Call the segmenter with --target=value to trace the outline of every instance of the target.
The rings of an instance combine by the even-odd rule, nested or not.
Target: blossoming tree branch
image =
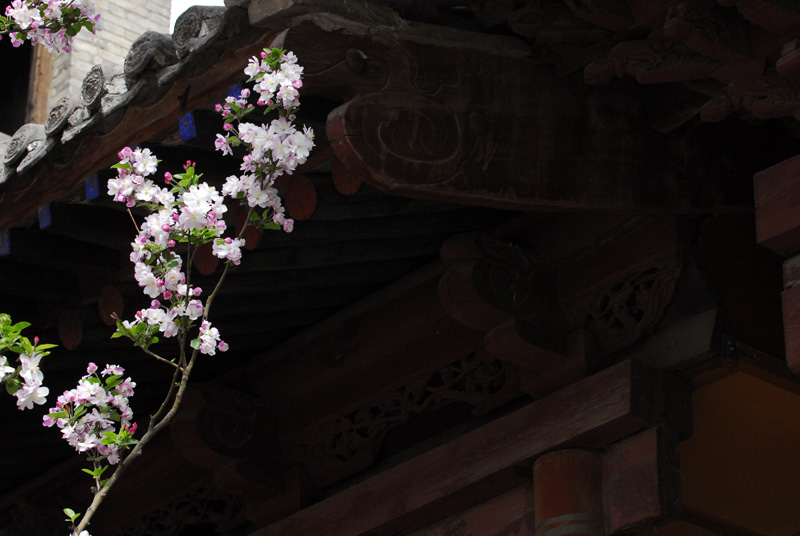
[[[91,0],[14,0],[5,10],[5,16],[0,16],[0,39],[3,35],[8,34],[14,46],[18,47],[27,39],[35,43],[44,45],[49,52],[70,52],[73,38],[83,27],[94,33],[102,28],[102,24]]]
[[[163,186],[155,182],[159,160],[147,149],[125,147],[119,152],[120,162],[115,165],[117,177],[108,181],[108,194],[128,207],[143,207],[148,213],[137,229],[130,256],[136,280],[151,303],[131,320],[117,319],[117,330],[111,337],[125,337],[172,372],[169,392],[138,440],[129,401],[137,385],[118,364],[101,368],[92,362],[76,387],[63,393],[44,418],[44,425],[59,428],[63,437],[77,452],[87,455],[91,467],[83,470],[93,478],[93,501],[82,515],[69,508],[64,509],[73,536],[89,536],[88,524],[110,489],[154,436],[169,425],[179,408],[192,371],[201,356],[212,356],[229,348],[209,319],[211,306],[232,266],[241,263],[244,227],[238,236],[225,236],[227,202],[237,202],[247,207],[247,222],[259,228],[292,231],[293,221],[286,217],[274,181],[281,175],[290,174],[305,161],[314,145],[314,133],[310,128],[297,129],[294,125],[303,70],[293,53],[272,48],[251,59],[244,71],[254,86],[216,106],[223,117],[223,133],[217,135],[215,147],[225,155],[243,154],[240,174],[228,177],[220,191],[204,181],[192,162],[186,162],[182,173],[163,173]],[[43,404],[50,391],[42,385],[43,375],[37,364],[53,345],[44,345],[20,335],[28,323],[13,324],[8,315],[0,315],[0,353],[18,353],[17,367],[10,366],[6,355],[0,356],[0,379],[17,399],[19,409],[30,409],[36,404]],[[214,255],[227,262],[215,286],[207,293],[192,282],[192,261],[199,248],[210,243]],[[151,348],[160,338],[176,340],[176,354],[163,356]],[[245,118],[255,110],[278,115],[268,125],[248,122]]]

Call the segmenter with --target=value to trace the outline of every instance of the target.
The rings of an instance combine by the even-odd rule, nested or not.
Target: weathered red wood
[[[256,497],[246,502],[246,516],[257,526],[262,526],[296,513],[308,504],[315,491],[303,469],[296,465],[287,469],[284,473],[283,490],[278,494],[267,499]]]
[[[534,514],[537,536],[557,536],[563,534],[578,536],[596,536],[603,534],[601,458],[598,452],[584,449],[562,449],[542,456],[536,460],[533,466],[533,484]]]
[[[529,536],[534,534],[534,519],[529,505],[532,499],[532,490],[530,485],[525,485],[512,490],[504,494],[477,505],[463,512],[417,531],[412,532],[407,536],[448,536],[465,535],[522,536]]]
[[[347,489],[302,511],[254,532],[251,536],[305,536],[309,534],[325,534],[329,536],[347,536],[397,534],[446,517],[470,504],[486,499],[516,486],[502,487],[502,483],[513,479],[501,478],[490,491],[474,484],[485,483],[536,456],[559,447],[599,448],[610,444],[635,432],[645,426],[671,420],[674,404],[665,404],[671,396],[663,374],[629,360],[607,369],[519,410]]]
[[[485,338],[486,348],[490,355],[532,371],[539,371],[559,366],[567,361],[566,348],[559,336],[552,336],[548,327],[531,325],[527,322],[512,319],[500,325],[488,332]]]
[[[284,205],[289,216],[296,220],[304,220],[312,216],[317,206],[317,193],[314,185],[309,178],[303,175],[293,175],[287,182],[287,186],[284,198]]]
[[[106,285],[101,291],[98,302],[98,308],[101,318],[105,324],[111,326],[115,325],[114,314],[120,318],[124,318],[124,300],[122,294],[116,286],[110,285]]]
[[[333,181],[337,191],[344,195],[353,195],[359,190],[363,180],[363,172],[361,175],[346,168],[338,159],[334,159],[331,172]]]
[[[754,178],[756,216],[756,230],[758,243],[778,253],[788,253],[800,251],[800,182],[796,179],[800,171],[800,156],[796,156],[757,173]]]
[[[213,247],[211,243],[198,246],[192,257],[193,264],[200,274],[205,275],[212,275],[216,270],[221,260],[213,254]]]
[[[550,366],[531,371],[530,365],[520,376],[520,389],[536,400],[584,378],[598,369],[601,354],[594,337],[587,329],[582,329],[566,334],[564,355],[552,362]]]
[[[678,458],[677,438],[672,431],[662,428],[652,428],[610,446],[602,453],[603,502],[605,526],[610,535],[646,522],[656,522],[679,517],[682,510],[680,477]]]
[[[58,321],[58,331],[59,339],[64,347],[69,350],[74,350],[79,346],[83,338],[83,325],[77,313],[71,310],[65,310],[60,315]]]

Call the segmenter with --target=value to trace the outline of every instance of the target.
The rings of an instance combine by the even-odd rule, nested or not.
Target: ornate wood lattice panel
[[[473,406],[473,415],[479,415],[497,407],[519,395],[517,374],[501,361],[491,358],[480,352],[476,352],[438,370],[417,381],[391,393],[382,399],[363,406],[346,415],[324,424],[296,441],[287,455],[290,459],[305,466],[315,483],[321,488],[370,465],[378,454],[384,437],[389,430],[408,421],[416,415],[437,410],[449,404],[459,402]]]

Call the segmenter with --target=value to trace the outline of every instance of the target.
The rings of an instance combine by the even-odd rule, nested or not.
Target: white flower
[[[2,381],[6,376],[14,373],[15,369],[12,367],[7,366],[7,360],[5,356],[0,356],[0,381]]]
[[[24,354],[20,354],[19,359],[22,365],[20,375],[24,379],[26,383],[34,385],[41,385],[43,378],[43,374],[38,366],[42,355],[35,352],[33,355]]]
[[[43,387],[35,383],[26,383],[23,387],[18,390],[15,394],[18,400],[17,405],[19,409],[32,409],[34,404],[40,405],[46,403],[46,397],[49,393],[49,389],[47,387]]]

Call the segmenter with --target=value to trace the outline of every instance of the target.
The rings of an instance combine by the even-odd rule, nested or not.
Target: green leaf
[[[9,380],[6,380],[6,389],[9,395],[14,395],[21,387],[18,381]]]
[[[123,380],[123,379],[122,375],[114,375],[107,378],[106,378],[105,382],[108,390],[120,384]]]
[[[49,344],[40,344],[36,346],[37,351],[38,350],[45,350],[53,348],[56,348],[58,345],[47,343]]]
[[[81,515],[81,513],[77,513],[73,510],[69,508],[64,508],[63,511],[66,516],[67,516],[68,520],[69,521],[74,523],[77,518]]]
[[[87,468],[82,468],[82,471],[96,478],[103,474],[108,468],[108,464],[98,468],[94,470],[91,470]]]
[[[200,347],[202,343],[201,339],[197,338],[198,339],[193,339],[190,343],[191,347],[196,350],[198,350]]]

